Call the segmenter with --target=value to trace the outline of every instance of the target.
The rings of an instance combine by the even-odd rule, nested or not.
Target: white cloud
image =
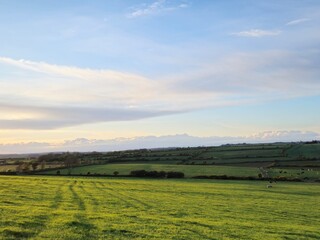
[[[149,99],[155,95],[154,91],[160,88],[157,83],[147,78],[140,75],[114,71],[104,70],[96,70],[65,66],[61,66],[49,64],[42,62],[35,62],[23,60],[16,60],[8,58],[0,57],[0,62],[9,65],[16,66],[18,71],[20,70],[22,77],[9,81],[5,81],[2,76],[2,87],[0,91],[1,96],[7,93],[15,97],[18,102],[19,96],[23,96],[23,101],[25,104],[25,98],[29,98],[29,101],[44,103],[37,100],[41,99],[49,103],[85,106],[90,102],[90,105],[101,106],[105,106],[105,100],[108,99],[108,104],[112,104],[116,103],[123,106],[135,105],[135,101],[140,103],[145,99]],[[29,77],[31,73],[33,77]]]
[[[184,3],[182,3],[174,5],[169,5],[167,0],[158,0],[148,5],[146,5],[139,8],[134,9],[128,16],[129,18],[133,18],[150,15],[159,14],[159,13],[171,11],[176,10],[180,8],[184,8],[188,7],[188,4]]]
[[[178,4],[178,8],[185,8],[189,7],[189,5],[185,3],[183,3],[179,5]]]
[[[134,120],[170,114],[181,110],[169,109],[170,99],[166,100],[163,88],[155,81],[140,75],[114,71],[104,70],[84,69],[75,67],[61,66],[49,64],[41,62],[35,62],[24,60],[16,60],[8,58],[0,57],[0,67],[14,67],[7,76],[2,75],[0,78],[0,129],[51,129],[82,124],[109,121],[123,121]]]
[[[129,121],[177,113],[178,111],[145,110],[125,108],[103,107],[105,108],[85,107],[54,107],[48,106],[44,107],[20,105],[14,105],[0,105],[0,113],[4,113],[6,115],[0,117],[0,123],[1,129],[54,129],[89,123],[105,122],[112,121]]]
[[[308,18],[302,18],[294,20],[293,20],[285,24],[289,26],[291,25],[295,25],[305,22],[310,21],[310,19]]]
[[[54,65],[46,63],[12,59],[0,57],[0,67],[5,70],[0,77],[0,129],[49,129],[60,128],[82,124],[111,121],[128,121],[190,111],[198,109],[253,103],[271,100],[320,94],[320,84],[319,80],[320,70],[318,66],[320,61],[318,51],[293,52],[279,51],[267,51],[255,53],[236,53],[189,71],[169,76],[145,77],[141,75],[117,71],[89,69],[74,67]]]
[[[3,154],[26,153],[52,152],[63,151],[76,151],[80,152],[89,151],[108,151],[134,149],[149,148],[180,147],[213,146],[217,146],[222,144],[239,143],[260,143],[283,142],[294,142],[303,141],[320,140],[320,134],[315,132],[289,131],[269,131],[265,132],[259,133],[250,136],[228,137],[229,136],[223,137],[197,137],[183,134],[164,136],[149,136],[130,138],[119,138],[106,140],[102,140],[81,138],[66,141],[62,143],[55,143],[57,144],[43,142],[39,143],[35,142],[25,143],[0,144],[0,152]]]
[[[316,140],[320,139],[320,134],[315,132],[307,131],[306,132],[300,131],[266,131],[260,133],[254,134],[248,137],[248,139],[257,141],[268,142],[275,142],[304,141]]]
[[[201,69],[194,70],[171,78],[170,87],[175,91],[185,93],[193,93],[197,95],[201,92],[203,95],[215,93],[218,97],[217,99],[229,100],[248,99],[252,98],[256,101],[281,97],[282,98],[318,94],[320,90],[320,82],[318,81],[320,72],[316,66],[320,60],[317,51],[301,53],[282,51],[266,51],[257,53],[236,53],[230,56],[211,63]]]
[[[231,34],[234,35],[244,37],[260,37],[271,36],[275,36],[281,34],[281,31],[279,30],[268,30],[256,29],[252,29],[250,30],[244,31],[233,33]]]

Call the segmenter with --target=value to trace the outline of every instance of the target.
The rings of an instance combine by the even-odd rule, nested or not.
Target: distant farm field
[[[145,163],[147,164],[135,163],[124,163],[122,164],[112,164],[96,165],[77,167],[72,168],[71,174],[78,174],[87,175],[88,173],[92,174],[111,175],[116,171],[121,175],[129,175],[131,171],[137,170],[156,171],[176,171],[183,172],[186,178],[189,178],[197,176],[210,176],[214,175],[219,176],[223,175],[239,177],[257,177],[262,172],[256,167],[247,167],[225,166],[199,165],[186,165],[164,164],[153,164]],[[315,180],[320,179],[320,168],[315,168],[311,169],[305,168],[290,168],[270,168],[268,171],[270,177],[286,177],[290,179],[295,178],[307,178],[310,180]],[[41,174],[56,175],[58,170],[47,170],[49,171],[41,172]],[[69,171],[68,169],[61,169],[59,174],[67,175]]]
[[[186,177],[190,177],[202,175],[218,175],[241,176],[258,176],[259,172],[260,172],[258,168],[244,167],[223,166],[201,165],[185,165],[163,164],[137,164],[139,163],[133,164],[127,163],[129,164],[116,164],[94,165],[90,166],[76,167],[71,170],[72,174],[82,174],[86,175],[89,171],[91,175],[92,174],[103,174],[112,175],[116,170],[122,175],[128,175],[132,171],[136,170],[157,171],[180,171],[184,173]],[[60,170],[61,174],[67,174],[69,170],[65,169]],[[56,174],[57,170],[55,170],[45,172],[45,173],[52,174]]]
[[[120,179],[72,177],[26,177],[0,176],[0,239],[246,239],[320,239],[320,209],[318,205],[320,201],[320,184],[279,182],[271,188],[266,188],[266,183],[261,181],[232,181],[194,180],[188,179],[180,180]]]
[[[0,172],[2,172],[15,171],[16,169],[16,165],[0,165]]]

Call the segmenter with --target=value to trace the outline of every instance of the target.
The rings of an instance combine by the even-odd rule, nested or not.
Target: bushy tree
[[[142,170],[134,170],[136,171],[132,171],[131,170],[130,175],[137,177],[145,177],[147,172],[148,171]]]
[[[31,165],[34,172],[36,170],[39,164],[38,162],[33,162]]]
[[[167,178],[184,178],[184,173],[182,172],[167,172]]]

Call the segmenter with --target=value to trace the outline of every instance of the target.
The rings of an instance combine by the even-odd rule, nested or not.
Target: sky
[[[213,145],[231,142],[295,141],[320,139],[320,28],[320,2],[316,0],[272,0],[268,1],[250,0],[211,1],[179,0],[71,0],[65,1],[43,0],[0,0],[0,153],[31,152],[40,152],[77,149],[87,151],[95,149],[98,141],[99,149],[117,149],[165,146]]]

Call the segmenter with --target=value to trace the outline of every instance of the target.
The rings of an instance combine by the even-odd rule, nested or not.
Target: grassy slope
[[[81,174],[86,175],[89,171],[91,175],[92,174],[103,174],[112,175],[114,171],[118,171],[120,175],[125,175],[130,174],[131,171],[136,170],[159,171],[179,171],[184,173],[187,178],[195,176],[206,175],[208,176],[213,175],[242,176],[252,176],[257,177],[260,172],[258,167],[245,167],[223,166],[199,165],[184,165],[162,164],[155,164],[125,163],[123,164],[116,164],[96,165],[80,167],[76,167],[72,169],[72,174]],[[307,168],[302,168],[305,170],[301,170],[301,168],[272,168],[268,170],[270,177],[278,177],[280,176],[290,178],[303,178],[307,177],[310,179],[320,179],[320,168],[314,168],[313,171],[308,171]],[[58,170],[52,170],[50,171],[40,173],[51,174],[55,175]],[[60,170],[61,174],[68,174],[68,170],[64,169]]]
[[[312,169],[312,171],[308,171],[308,168],[303,168],[303,170],[300,168],[273,168],[268,170],[271,177],[284,176],[282,177],[293,178],[301,178],[316,179],[320,179],[320,168]]]
[[[300,145],[294,146],[290,149],[288,151],[288,155],[290,156],[297,157],[302,156],[310,158],[320,158],[320,144],[312,144],[308,145]]]
[[[203,175],[223,175],[225,174],[231,176],[258,176],[259,172],[258,168],[242,167],[237,167],[227,166],[229,167],[221,166],[216,166],[194,165],[184,165],[162,164],[108,164],[104,165],[97,165],[81,167],[77,167],[72,170],[72,174],[87,174],[88,171],[92,174],[98,173],[99,174],[113,174],[114,171],[118,171],[120,174],[125,175],[130,174],[131,171],[136,170],[159,171],[180,171],[184,173],[186,177],[189,177]],[[60,170],[61,174],[67,174],[68,170]],[[52,174],[56,174],[56,171],[49,171],[46,173]]]
[[[0,224],[0,239],[20,239],[24,238],[41,239],[217,239],[320,239],[319,219],[320,209],[316,207],[320,199],[320,185],[313,184],[285,183],[279,183],[273,188],[267,189],[264,182],[184,180],[101,179],[38,177],[1,177],[0,178],[0,209],[1,213]]]
[[[258,167],[267,167],[274,166],[270,171],[271,175],[275,177],[277,176],[319,179],[320,163],[320,144],[300,144],[279,143],[275,144],[254,144],[234,145],[215,147],[185,148],[166,150],[147,150],[112,152],[93,155],[87,154],[80,157],[85,161],[89,159],[96,163],[106,163],[111,162],[114,164],[75,168],[72,173],[79,173],[86,174],[87,172],[105,174],[111,174],[115,171],[126,174],[133,170],[138,170],[142,169],[147,170],[181,171],[185,173],[187,177],[199,175],[216,175],[243,176],[257,176],[259,172]],[[282,173],[276,169],[285,167],[294,167],[297,169],[288,169],[287,174]],[[300,168],[313,168],[314,171],[300,174]],[[0,166],[0,171],[8,171],[8,167],[15,171],[15,166]],[[202,163],[211,164],[205,166],[196,164],[204,164]],[[115,164],[116,163],[127,163],[125,165]],[[183,163],[183,165],[175,165],[178,163]],[[67,173],[64,169],[61,173]],[[56,170],[50,173],[56,173]],[[219,167],[216,165],[223,165]]]
[[[176,163],[180,162],[189,163],[193,162],[197,164],[206,161],[207,163],[226,164],[238,164],[252,162],[252,163],[261,162],[267,162],[271,163],[275,161],[279,163],[283,162],[298,161],[294,164],[304,164],[303,161],[307,161],[307,158],[316,158],[320,159],[320,144],[312,144],[308,145],[304,144],[277,143],[275,144],[258,144],[236,145],[231,145],[216,147],[188,148],[167,150],[163,151],[158,150],[144,151],[136,152],[138,151],[130,151],[110,153],[105,154],[102,158],[106,161],[111,160],[115,162],[120,161],[130,162],[134,161],[153,162],[157,161],[163,163],[165,162],[170,163]]]

